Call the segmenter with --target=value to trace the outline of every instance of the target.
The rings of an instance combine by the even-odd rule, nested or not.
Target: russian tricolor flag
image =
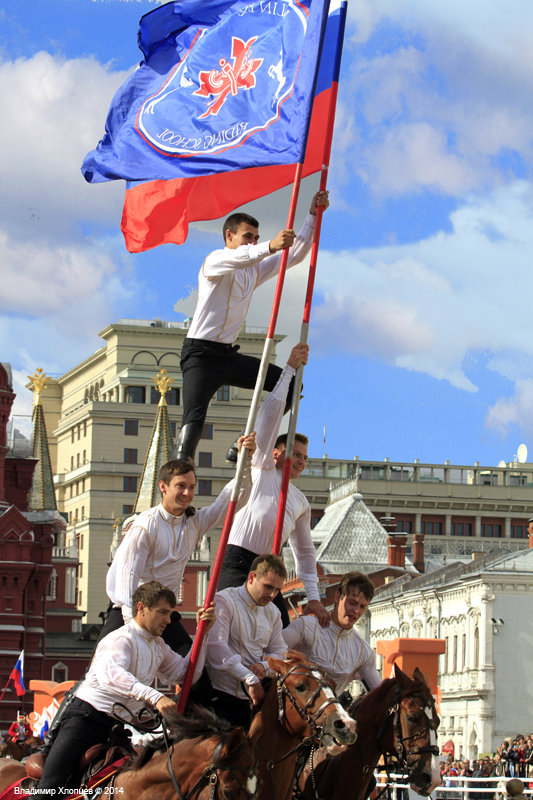
[[[10,679],[14,681],[15,686],[15,690],[18,696],[23,696],[26,692],[23,680],[24,662],[24,650],[22,650],[17,661],[15,666],[12,671],[10,675]]]
[[[148,13],[141,19],[140,44],[146,59],[115,96],[108,118],[106,136],[84,161],[82,172],[89,183],[125,177],[128,182],[121,226],[129,252],[140,252],[165,243],[184,243],[190,221],[220,218],[245,203],[292,183],[296,164],[304,161],[303,176],[321,170],[328,127],[329,97],[337,88],[347,3],[330,0],[288,0],[251,4],[242,0],[193,0],[187,3],[178,0]]]

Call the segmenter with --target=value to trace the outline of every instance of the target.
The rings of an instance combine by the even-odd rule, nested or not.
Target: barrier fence
[[[431,795],[434,800],[481,800],[485,797],[489,800],[493,797],[498,798],[507,797],[506,786],[507,782],[511,780],[511,776],[472,777],[468,776],[453,776],[444,778],[443,784],[435,789]],[[409,788],[409,784],[405,782],[405,777],[396,773],[390,773],[394,783],[389,784],[393,800],[414,800],[420,796]],[[533,778],[520,778],[524,784],[524,790],[523,794],[529,796],[533,795]],[[387,785],[383,771],[375,771],[378,792]],[[444,784],[450,782],[449,786]]]

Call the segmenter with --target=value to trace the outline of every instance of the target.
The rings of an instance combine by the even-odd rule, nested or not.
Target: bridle
[[[283,675],[277,674],[278,717],[281,722],[286,715],[285,700],[288,699],[302,720],[309,726],[311,738],[320,738],[323,729],[318,725],[318,721],[329,705],[338,704],[338,700],[334,695],[326,700],[312,714],[310,711],[320,693],[325,689],[331,690],[330,682],[316,669],[306,668],[299,664],[295,664]],[[317,682],[317,686],[303,707],[297,699],[286,682],[291,675],[312,676]]]
[[[422,694],[417,691],[401,695],[401,689],[397,687],[394,698],[388,709],[383,723],[377,736],[380,742],[386,726],[391,717],[396,741],[395,747],[397,759],[401,768],[409,775],[411,768],[407,760],[411,757],[427,753],[434,755],[439,755],[440,751],[437,745],[412,746],[407,744],[425,736],[429,738],[430,731],[436,731],[438,726],[434,704],[432,698],[424,702]],[[402,700],[418,698],[424,703],[418,706],[423,712],[428,724],[407,736],[403,736],[401,726],[401,706]],[[431,716],[428,715],[427,711],[431,709]]]
[[[228,772],[238,784],[240,789],[248,800],[257,800],[260,784],[257,772],[257,759],[249,769],[239,765],[232,767],[227,764],[225,760],[218,760],[222,750],[228,736],[223,736],[212,751],[210,763],[204,770],[194,785],[184,794],[181,789],[174,774],[172,763],[173,744],[170,740],[165,726],[163,724],[163,734],[167,756],[167,764],[170,777],[179,800],[189,800],[199,794],[205,786],[210,785],[209,800],[214,800],[217,786],[219,782],[219,771]],[[257,780],[255,789],[251,793],[247,787],[247,781],[255,776]],[[242,750],[242,746],[234,755],[238,756]],[[243,780],[238,773],[244,776]]]
[[[240,765],[231,767],[225,758],[220,759],[221,752],[231,732],[221,736],[211,755],[210,763],[204,770],[192,788],[184,794],[177,781],[172,765],[172,757],[174,750],[174,743],[169,736],[164,717],[157,711],[144,706],[136,716],[126,707],[119,703],[114,703],[112,711],[112,715],[123,723],[125,718],[117,713],[119,709],[131,717],[129,724],[133,725],[139,730],[145,732],[152,732],[161,725],[163,739],[167,757],[167,765],[170,778],[179,800],[190,800],[199,794],[205,786],[210,785],[209,800],[214,800],[217,786],[220,781],[219,772],[228,772],[237,783],[247,800],[256,800],[260,787],[257,758],[249,770]],[[248,791],[247,780],[256,777],[256,787],[253,792]],[[238,757],[242,750],[242,745],[233,755]],[[245,777],[240,779],[239,773]]]

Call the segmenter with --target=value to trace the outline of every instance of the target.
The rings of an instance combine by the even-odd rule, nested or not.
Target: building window
[[[207,589],[207,572],[202,571],[197,573],[197,591],[196,604],[199,608],[203,605]]]
[[[86,437],[87,435],[87,421],[84,421],[83,426],[83,436]]]
[[[132,493],[137,491],[137,484],[138,478],[135,476],[123,476],[123,491]]]
[[[502,524],[486,523],[481,522],[481,536],[485,538],[502,538]]]
[[[79,467],[81,462],[80,459],[80,453],[77,453],[76,456],[76,467]]]
[[[137,458],[138,460],[138,449],[126,448],[124,450],[124,463],[134,464],[138,464]]]
[[[474,630],[474,643],[473,664],[473,668],[478,670],[479,666],[479,628],[476,626]]]
[[[71,430],[71,443],[74,443],[75,437],[75,430],[73,427]]]
[[[76,567],[66,567],[65,586],[65,602],[69,604],[74,604],[76,600]]]
[[[213,437],[213,424],[204,424],[204,426],[202,432],[201,438],[208,439],[212,439]]]
[[[177,437],[176,436],[176,422],[170,422],[170,426],[173,438]]]
[[[311,528],[314,528],[323,516],[323,512],[319,510],[312,510],[311,513]]]
[[[68,668],[63,662],[59,662],[53,666],[51,670],[51,677],[52,681],[59,683],[65,682],[68,678]]]
[[[413,531],[413,524],[412,520],[407,520],[397,519],[396,524],[396,532],[402,532],[411,534]]]
[[[86,450],[83,450],[82,457],[82,463],[84,464],[88,463],[87,462]]]
[[[125,389],[125,402],[128,403],[144,404],[146,391],[144,386],[127,386]]]
[[[201,479],[198,481],[197,494],[200,495],[212,495],[212,480],[207,480]]]
[[[131,515],[133,512],[133,505],[132,505],[127,504],[123,505],[122,510],[123,515]]]
[[[222,385],[217,391],[216,397],[217,401],[229,402],[230,398],[230,389],[229,385]]]
[[[74,470],[74,457],[72,454],[71,459],[71,471]]]
[[[423,534],[434,535],[439,535],[439,536],[443,534],[443,525],[442,521],[428,520],[426,521],[422,521],[421,526],[421,531]]]
[[[84,520],[85,518],[85,507],[83,506],[81,506],[81,509],[80,514],[81,520]]]
[[[165,398],[167,405],[179,405],[180,399],[180,393],[178,388],[172,388],[165,393]],[[151,388],[151,395],[150,400],[151,404],[159,404],[161,394],[155,386]]]
[[[460,536],[473,537],[473,524],[469,522],[452,522],[451,528],[451,532],[452,536]]]
[[[124,419],[124,431],[125,435],[131,435],[138,436],[138,431],[139,423],[137,419]]]
[[[198,467],[212,467],[212,452],[199,452],[198,457]]]
[[[517,524],[511,523],[511,538],[520,539],[524,539],[528,538],[528,526],[524,524]]]
[[[57,574],[54,568],[53,570],[48,583],[46,595],[47,600],[55,601],[57,596]]]

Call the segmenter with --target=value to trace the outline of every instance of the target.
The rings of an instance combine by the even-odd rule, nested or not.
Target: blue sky
[[[533,113],[531,106],[533,59],[529,38],[533,25],[531,0],[422,3],[417,0],[351,0],[329,181],[331,207],[324,219],[311,333],[311,359],[305,374],[299,428],[310,436],[310,454],[323,455],[323,425],[327,428],[326,450],[330,457],[438,462],[495,464],[512,460],[521,441],[533,448],[533,332],[531,323],[533,218]],[[126,253],[119,229],[123,195],[121,182],[87,186],[80,175],[81,159],[100,139],[112,94],[142,57],[136,46],[137,19],[158,4],[149,0],[0,0],[0,94],[4,117],[0,132],[0,335],[4,344],[1,359],[13,365],[18,393],[15,414],[28,414],[31,398],[23,386],[37,365],[55,375],[65,372],[99,346],[98,331],[122,317],[176,319],[193,308],[197,272],[206,252],[220,244],[219,223],[201,223],[192,228],[187,243],[133,256]],[[298,337],[306,278],[304,266],[289,272],[278,327],[292,343]],[[250,204],[266,240],[285,226],[288,191]],[[271,286],[258,291],[249,312],[249,324],[266,326]],[[301,221],[317,180],[311,177],[302,188],[297,221]]]

